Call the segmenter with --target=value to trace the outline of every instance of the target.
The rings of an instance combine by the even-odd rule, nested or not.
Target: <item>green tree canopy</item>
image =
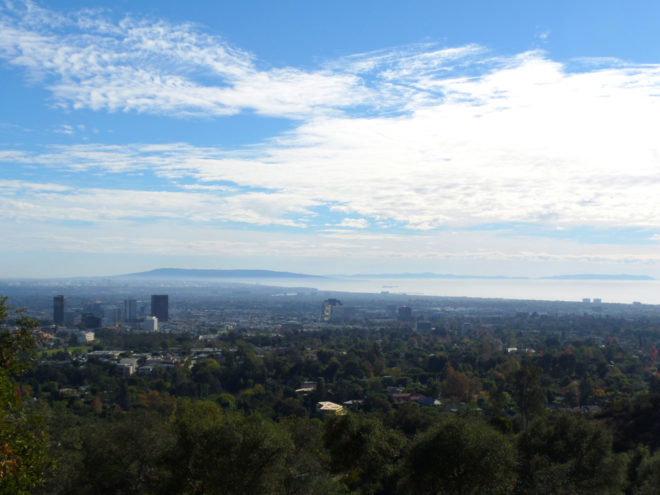
[[[353,489],[360,488],[362,493],[378,493],[393,473],[404,442],[404,436],[397,431],[386,428],[378,418],[351,414],[343,416],[337,416],[327,419],[323,436],[324,444],[330,455],[332,472],[340,475],[349,488]]]
[[[21,390],[16,379],[18,375],[26,370],[34,353],[35,342],[31,332],[38,323],[22,315],[15,313],[11,314],[6,304],[7,297],[0,297],[0,322],[3,326],[0,330],[0,494],[18,494],[29,493],[30,489],[43,483],[44,474],[50,463],[48,455],[48,438],[44,430],[44,419],[32,410],[29,404],[22,400]]]
[[[518,489],[520,493],[531,494],[618,493],[622,484],[624,464],[612,452],[612,433],[602,424],[576,414],[556,414],[534,421],[526,431],[521,434],[518,444],[520,473]]]
[[[502,494],[510,493],[515,484],[515,451],[509,439],[476,418],[454,417],[443,422],[419,437],[412,446],[406,462],[406,473],[401,482],[401,493],[412,493],[433,495]]]

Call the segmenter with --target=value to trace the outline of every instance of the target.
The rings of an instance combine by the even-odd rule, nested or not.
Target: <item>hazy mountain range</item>
[[[192,269],[170,268],[161,268],[154,270],[129,274],[120,275],[117,277],[146,278],[326,278],[321,276],[288,272],[265,270],[256,270],[234,269],[229,270],[213,269]]]
[[[281,271],[238,269],[225,270],[219,269],[193,269],[171,268],[161,268],[149,271],[120,275],[121,278],[236,278],[250,279],[265,278],[303,278],[310,279],[333,278],[355,278],[372,279],[376,278],[391,279],[474,279],[532,279],[535,277],[505,276],[492,276],[445,274],[439,274],[428,272],[418,273],[361,274],[326,276],[305,274]],[[628,280],[634,281],[656,280],[652,277],[643,275],[619,274],[612,275],[602,274],[576,274],[572,275],[561,275],[542,277],[537,279],[552,280]]]

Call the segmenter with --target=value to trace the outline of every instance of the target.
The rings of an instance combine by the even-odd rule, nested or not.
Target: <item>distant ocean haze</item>
[[[329,276],[325,278],[311,279],[282,278],[272,279],[253,279],[249,282],[290,287],[308,287],[323,290],[371,293],[389,292],[393,294],[401,294],[455,297],[499,298],[508,299],[561,301],[580,301],[586,298],[600,298],[603,303],[625,303],[639,302],[647,304],[660,304],[660,280],[598,280],[564,279],[452,278],[379,278],[354,277],[336,278]]]
[[[449,274],[423,273],[330,275],[323,276],[299,273],[267,270],[231,270],[163,268],[145,272],[122,275],[118,278],[162,280],[177,280],[194,279],[217,280],[224,283],[231,282],[286,287],[311,288],[322,290],[363,293],[382,293],[454,297],[466,297],[575,302],[585,299],[601,299],[603,303],[631,303],[660,304],[660,281],[647,276],[621,274],[617,275],[587,274],[563,275],[539,278],[495,276],[485,277]]]

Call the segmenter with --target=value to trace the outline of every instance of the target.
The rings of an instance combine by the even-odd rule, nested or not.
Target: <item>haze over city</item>
[[[660,275],[660,201],[658,196],[660,72],[656,25],[660,8],[656,2],[533,2],[276,2],[99,2],[8,1],[0,3],[0,201],[3,207],[0,270],[2,277],[55,277],[121,274],[163,267],[281,270],[317,274],[428,272],[470,275],[547,276],[578,273]]]

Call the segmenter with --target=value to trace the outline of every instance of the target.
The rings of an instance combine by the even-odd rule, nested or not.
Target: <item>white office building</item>
[[[143,330],[151,332],[155,332],[158,331],[158,318],[154,316],[147,316],[144,320],[142,326]]]

